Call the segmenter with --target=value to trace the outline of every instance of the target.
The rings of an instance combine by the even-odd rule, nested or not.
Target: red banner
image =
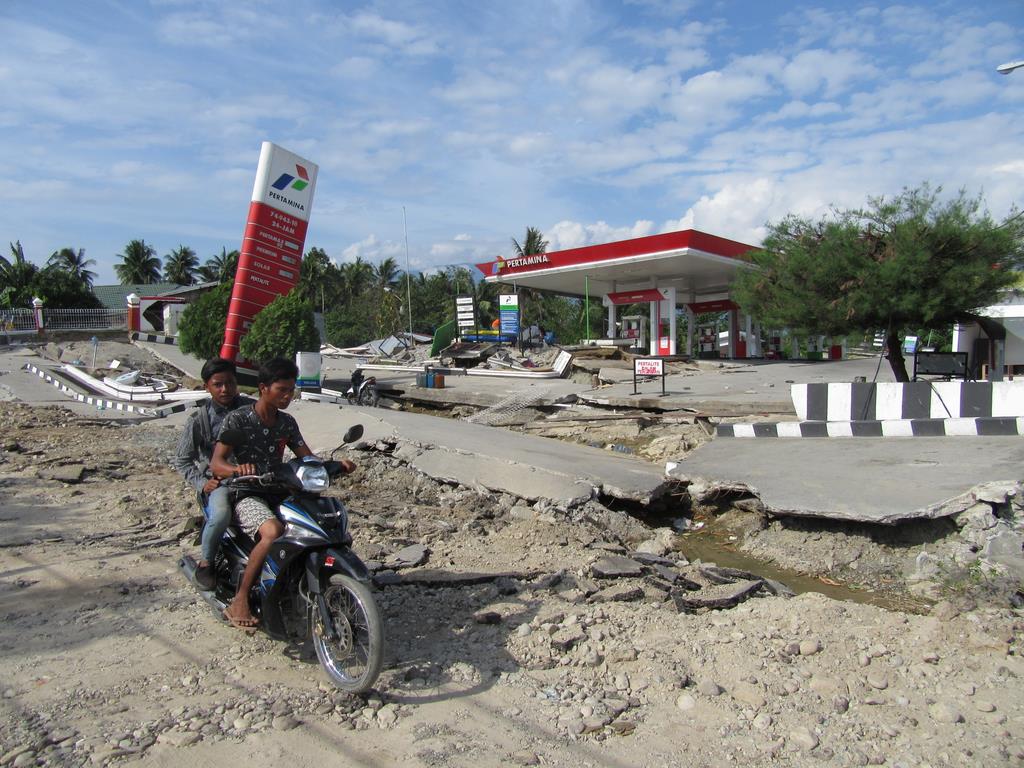
[[[695,314],[729,311],[738,309],[738,305],[733,301],[725,299],[691,303],[686,304]]]
[[[646,289],[626,292],[614,292],[608,294],[608,298],[614,305],[624,305],[638,303],[664,300],[664,297],[658,289]]]

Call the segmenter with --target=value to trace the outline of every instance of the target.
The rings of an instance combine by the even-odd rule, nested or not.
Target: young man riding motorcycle
[[[209,469],[216,437],[226,415],[231,411],[256,402],[249,397],[238,394],[235,363],[216,356],[205,363],[200,371],[204,386],[211,399],[193,411],[186,422],[178,443],[173,466],[195,490],[202,500],[209,514],[202,532],[201,558],[196,571],[196,581],[205,589],[212,589],[216,583],[212,566],[222,537],[231,520],[231,509],[228,489],[219,487],[220,482]]]
[[[233,411],[224,418],[219,435],[224,437],[229,431],[244,434],[244,439],[239,445],[229,445],[218,440],[214,448],[210,464],[214,474],[222,477],[246,475],[259,475],[274,471],[282,465],[285,445],[299,458],[312,455],[304,441],[294,418],[284,412],[293,398],[298,370],[294,362],[283,358],[275,358],[260,367],[258,374],[259,399],[255,404]],[[274,541],[284,533],[284,526],[264,499],[250,493],[235,504],[235,515],[238,526],[255,541],[235,596],[224,612],[225,618],[235,627],[246,628],[257,626],[258,621],[252,614],[248,597]],[[354,470],[353,462],[343,460],[345,472]]]

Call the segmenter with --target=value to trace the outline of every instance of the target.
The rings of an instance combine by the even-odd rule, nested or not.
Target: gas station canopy
[[[738,270],[753,267],[749,254],[756,247],[691,229],[592,246],[504,259],[477,265],[488,281],[576,296],[599,296],[607,311],[607,327],[603,339],[582,339],[587,344],[629,345],[649,349],[649,355],[676,355],[677,309],[682,303],[687,314],[686,350],[691,354],[695,337],[694,316],[706,312],[727,312],[729,317],[729,357],[747,353],[740,336],[737,305],[730,300],[729,289]],[[636,316],[617,318],[618,306],[649,303],[650,338],[647,344],[645,322]],[[713,338],[717,348],[717,334]],[[589,322],[586,333],[590,336]]]
[[[691,303],[728,298],[729,287],[737,271],[750,265],[748,254],[753,246],[690,229],[640,238],[517,258],[503,259],[476,265],[484,273],[486,282],[498,282],[581,297],[587,290],[592,295],[606,295],[645,288],[673,288],[682,301]]]

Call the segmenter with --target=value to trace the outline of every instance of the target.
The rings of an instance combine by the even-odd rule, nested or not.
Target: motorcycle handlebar
[[[221,484],[229,487],[245,483],[250,483],[254,482],[258,484],[265,485],[274,482],[274,477],[273,473],[268,473],[261,475],[246,475],[229,477],[222,480]]]

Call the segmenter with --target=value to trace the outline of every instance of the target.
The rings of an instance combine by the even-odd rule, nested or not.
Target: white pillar
[[[36,329],[38,333],[42,333],[44,329],[44,322],[43,307],[44,303],[42,299],[38,297],[34,297],[31,301],[33,309],[33,316]]]
[[[669,344],[668,355],[677,355],[677,315],[676,290],[673,286],[662,290],[662,294],[666,298],[661,302],[663,319],[667,313],[668,324]]]
[[[658,330],[658,305],[661,303],[653,301],[649,303],[649,355],[653,356],[657,356]]]
[[[738,339],[739,330],[738,311],[734,309],[728,311],[728,343],[727,356],[731,359],[736,358],[736,343]]]
[[[695,326],[696,316],[692,309],[687,305],[685,308],[687,319],[687,328],[686,351],[687,356],[693,357],[694,340],[696,331]]]
[[[607,308],[608,312],[607,338],[612,339],[617,338],[616,329],[616,314],[617,316],[616,305],[605,295],[602,300],[603,305]]]

